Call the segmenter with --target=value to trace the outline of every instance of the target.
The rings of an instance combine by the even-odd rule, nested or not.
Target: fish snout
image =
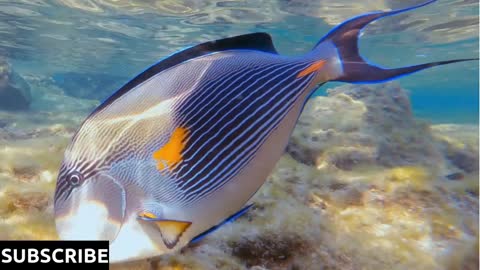
[[[81,186],[73,188],[66,199],[57,199],[54,204],[55,212],[55,222],[59,238],[63,240],[109,240],[110,244],[114,241],[120,230],[123,222],[125,210],[125,193],[123,188],[119,183],[109,176],[97,176],[84,182]]]

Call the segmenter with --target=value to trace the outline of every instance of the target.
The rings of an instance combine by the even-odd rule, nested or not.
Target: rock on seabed
[[[8,110],[12,111],[27,110],[29,107],[32,99],[30,87],[26,81],[17,73],[12,69],[12,67],[5,57],[0,56],[0,110]]]
[[[288,269],[426,269],[431,270],[478,269],[478,126],[452,125],[432,125],[414,119],[406,92],[395,83],[378,85],[346,86],[330,89],[327,97],[315,97],[308,102],[289,143],[288,149],[264,185],[252,199],[256,206],[236,221],[224,226],[195,245],[185,248],[177,254],[167,255],[155,259],[110,266],[113,269],[237,269],[241,270]],[[31,115],[0,113],[0,239],[57,239],[53,223],[52,200],[57,172],[65,147],[75,128],[91,107],[89,101],[62,96],[62,90],[53,91],[50,84],[37,78],[30,78],[37,91],[45,93],[42,104],[34,104],[40,119],[33,119]],[[44,113],[43,108],[62,113]]]

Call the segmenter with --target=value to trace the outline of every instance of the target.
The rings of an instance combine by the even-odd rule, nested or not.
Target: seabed
[[[478,190],[479,186],[478,126],[446,124],[434,125],[414,117],[407,93],[397,82],[372,86],[366,85],[357,86],[346,85],[328,90],[328,96],[313,97],[307,104],[292,136],[286,152],[264,185],[250,201],[256,204],[248,213],[234,222],[224,226],[194,246],[187,247],[177,254],[163,256],[155,259],[111,266],[111,269],[248,269],[252,270],[275,269],[478,269],[479,243]],[[35,92],[30,111],[0,112],[0,239],[57,239],[54,225],[52,201],[57,174],[64,150],[76,128],[92,109],[98,105],[98,101],[66,96],[49,78],[25,77]]]

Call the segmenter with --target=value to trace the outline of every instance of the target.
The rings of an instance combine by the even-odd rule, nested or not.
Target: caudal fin
[[[364,14],[346,21],[333,29],[317,43],[316,48],[321,44],[325,42],[332,42],[339,54],[343,70],[342,75],[333,80],[336,81],[355,83],[375,83],[387,81],[431,67],[464,61],[477,60],[479,58],[463,59],[459,59],[444,61],[434,62],[399,68],[387,69],[368,63],[359,55],[358,42],[360,32],[365,26],[374,21],[383,17],[394,15],[418,8],[435,2],[437,0],[430,0],[430,1],[414,6],[402,9],[385,12],[379,12]]]

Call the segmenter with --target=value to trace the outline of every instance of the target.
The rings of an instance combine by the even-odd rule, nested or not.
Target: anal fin
[[[219,224],[214,226],[202,233],[193,238],[190,242],[190,244],[195,244],[206,236],[210,234],[215,231],[223,225],[225,224],[233,221],[247,212],[253,205],[254,204],[250,204],[248,205],[229,217]]]

